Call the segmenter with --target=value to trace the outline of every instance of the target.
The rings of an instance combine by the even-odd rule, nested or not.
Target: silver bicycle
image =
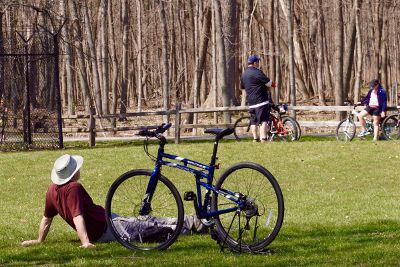
[[[356,107],[360,105],[354,103],[352,111],[348,113],[348,117],[344,120],[340,121],[336,129],[336,139],[340,141],[351,141],[354,139],[356,132],[356,125],[354,121],[354,117],[357,116],[360,112],[356,110]],[[373,134],[373,124],[372,120],[366,117],[365,120],[366,122],[365,127],[368,134]]]

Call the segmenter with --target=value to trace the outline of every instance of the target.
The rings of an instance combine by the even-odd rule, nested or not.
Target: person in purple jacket
[[[262,143],[267,140],[267,134],[269,130],[270,117],[270,110],[273,105],[271,94],[267,87],[276,87],[275,83],[263,73],[263,71],[259,69],[259,64],[260,58],[256,55],[252,55],[247,59],[248,66],[241,75],[241,89],[245,89],[249,108],[251,129],[255,143],[260,139]],[[259,133],[259,139],[257,132],[257,126],[260,126]]]
[[[358,136],[361,137],[365,136],[369,134],[365,127],[365,121],[364,117],[369,114],[372,115],[373,119],[374,131],[374,135],[373,139],[374,141],[378,140],[379,127],[379,123],[380,119],[386,116],[387,104],[387,96],[386,92],[382,87],[378,79],[373,79],[370,83],[370,89],[367,94],[366,98],[361,102],[366,105],[367,105],[365,109],[359,113],[358,117],[361,123],[362,131]]]

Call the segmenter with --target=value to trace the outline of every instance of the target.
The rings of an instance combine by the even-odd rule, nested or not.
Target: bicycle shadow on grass
[[[359,224],[354,224],[342,226],[320,225],[284,226],[276,239],[267,247],[272,251],[269,255],[269,264],[285,266],[314,265],[380,265],[384,266],[400,264],[400,222],[388,220]],[[183,262],[212,263],[212,259],[205,259],[203,255],[214,255],[214,257],[223,259],[237,254],[225,249],[223,253],[209,234],[180,237],[167,251],[139,252],[128,250],[115,241],[109,244],[96,244],[96,248],[86,249],[78,248],[79,240],[51,240],[41,245],[25,248],[20,246],[0,256],[0,266],[53,265],[70,265],[82,261],[86,264],[100,264],[104,261],[126,261],[132,264],[145,264],[149,261],[160,260],[166,255],[174,256],[169,264],[178,264]],[[256,254],[244,253],[238,258],[240,263],[248,261],[250,256],[256,262],[265,260],[265,254]],[[196,251],[195,255],[189,251]]]
[[[400,222],[389,220],[384,220],[361,224],[351,224],[343,226],[319,225],[312,226],[306,225],[299,227],[283,227],[277,237],[268,247],[271,253],[261,254],[242,253],[244,263],[249,256],[257,258],[253,259],[256,261],[258,256],[263,260],[266,254],[272,258],[269,264],[287,266],[312,265],[339,265],[339,266],[356,264],[363,265],[399,265],[400,261]],[[198,252],[207,254],[212,250],[216,253],[220,252],[220,248],[210,236],[205,236],[203,239],[209,238],[210,242],[203,241],[202,239],[197,239],[189,242],[190,246],[178,245],[173,247],[173,251],[182,252],[190,247]],[[225,248],[221,255],[226,256],[238,255],[238,252],[233,252]]]

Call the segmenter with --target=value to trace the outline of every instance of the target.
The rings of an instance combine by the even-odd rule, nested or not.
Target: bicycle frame
[[[275,133],[281,135],[286,135],[287,133],[287,132],[283,124],[282,118],[278,112],[278,115],[272,112],[270,113],[271,117],[271,120],[277,132]]]
[[[210,165],[201,163],[185,158],[170,154],[164,152],[164,146],[166,143],[165,137],[161,137],[155,166],[152,172],[140,212],[141,215],[147,215],[151,210],[151,200],[157,185],[158,179],[161,173],[161,169],[163,165],[182,170],[188,172],[193,173],[196,179],[197,201],[195,204],[195,208],[198,213],[198,217],[201,219],[206,218],[210,218],[214,216],[235,211],[238,209],[238,207],[230,208],[212,212],[208,211],[208,208],[210,204],[210,193],[213,192],[223,196],[233,202],[239,205],[240,209],[244,205],[244,201],[242,201],[242,195],[225,189],[221,190],[217,190],[212,184],[215,170],[219,166],[215,165],[218,142],[214,142],[214,150]],[[201,188],[206,188],[206,192],[204,196],[204,203],[202,200]],[[184,163],[180,164],[164,160],[165,159],[170,159]],[[203,170],[198,170],[188,166],[191,165]],[[202,178],[206,178],[206,182],[201,181]]]
[[[349,121],[354,122],[354,117],[359,117],[357,116],[361,113],[355,109],[359,105],[354,105],[353,108],[354,109],[350,111],[352,112],[348,112],[348,116],[346,121],[345,128],[344,132],[347,134],[350,125]],[[365,124],[366,122],[365,127],[368,132],[373,133],[373,128],[374,128],[372,120],[364,116]]]

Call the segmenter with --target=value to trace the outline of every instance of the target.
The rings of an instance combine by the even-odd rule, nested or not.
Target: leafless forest
[[[349,0],[337,1],[315,0],[104,0],[0,0],[0,54],[5,52],[6,44],[17,38],[17,32],[28,38],[36,31],[55,31],[63,25],[60,34],[60,78],[63,112],[68,115],[80,112],[88,113],[91,106],[95,107],[98,114],[119,113],[152,109],[173,109],[178,101],[186,107],[204,107],[245,105],[245,99],[239,87],[240,72],[246,67],[246,57],[251,54],[261,54],[263,71],[280,85],[273,92],[275,100],[289,102],[293,100],[317,103],[321,105],[333,104],[342,105],[346,99],[357,100],[366,89],[367,82],[373,78],[379,78],[389,93],[397,84],[400,73],[399,59],[400,25],[400,0]],[[35,71],[33,64],[31,71],[33,83],[37,82],[36,92],[43,97],[49,97],[49,85],[40,81],[43,73],[52,69]],[[3,82],[0,86],[0,96],[10,97],[13,86]],[[0,65],[0,74],[3,78],[14,74]],[[295,79],[295,87],[290,86],[291,73]],[[293,50],[294,66],[290,69],[291,55]],[[293,49],[289,45],[293,39]]]

